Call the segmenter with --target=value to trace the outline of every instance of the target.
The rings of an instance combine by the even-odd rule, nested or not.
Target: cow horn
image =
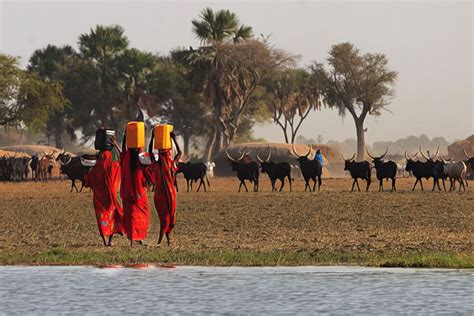
[[[367,146],[366,149],[366,151],[369,157],[373,159],[377,159],[373,156],[372,156],[368,150]]]
[[[292,145],[294,146],[292,147],[293,149],[294,154],[300,158],[303,157],[308,157],[311,152],[311,147],[309,146],[308,145],[309,149],[309,150],[307,154],[302,156],[299,155],[296,150],[295,144],[293,143]]]
[[[406,160],[410,160],[410,159],[407,154],[407,151],[405,151],[404,156]]]
[[[427,160],[431,160],[431,158],[427,157],[423,152],[420,144],[419,150],[420,154]]]
[[[295,145],[293,142],[292,147],[293,153],[298,157],[302,157],[297,153]]]
[[[269,151],[268,158],[267,156],[266,162],[270,161],[272,153],[272,151],[269,145]]]
[[[468,155],[467,151],[463,148],[463,152],[466,157],[467,158],[469,159],[474,158],[472,156]]]
[[[264,160],[261,159],[259,155],[259,151],[257,148],[256,155],[257,159],[260,163],[264,163]]]
[[[72,159],[71,155],[70,157],[69,155],[67,162],[66,162],[63,164],[61,165],[65,165],[69,164]],[[60,162],[61,164],[61,160],[59,160]]]
[[[386,151],[383,155],[379,157],[379,159],[383,159],[387,154],[389,149],[389,147],[387,147]]]
[[[238,158],[240,159],[235,160],[237,159],[232,158],[228,152],[227,147],[225,150],[227,156],[231,161],[238,162],[244,157],[245,153],[241,154],[242,155]]]
[[[348,161],[352,161],[356,155],[356,153],[354,153],[352,157],[348,159],[345,159],[343,155],[341,153],[341,157],[344,159],[342,160]]]
[[[440,147],[439,145],[436,152],[434,155],[433,157],[432,155],[432,159],[436,158],[438,156]]]
[[[230,159],[232,161],[237,162],[235,159],[230,156],[227,149],[225,149],[225,152],[229,160]]]

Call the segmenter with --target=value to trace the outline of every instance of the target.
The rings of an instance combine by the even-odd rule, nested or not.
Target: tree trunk
[[[185,157],[187,158],[189,157],[189,153],[190,137],[187,135],[182,135],[183,141],[183,152]]]
[[[54,130],[54,134],[55,144],[56,148],[63,148],[64,146],[62,140],[62,136],[61,129],[59,128],[55,128]]]
[[[215,91],[214,109],[215,121],[215,139],[213,148],[212,152],[212,156],[216,155],[216,154],[222,150],[223,146],[223,130],[222,128],[220,119],[222,115],[222,98],[220,88],[217,80],[217,82],[214,87]]]
[[[214,145],[216,138],[216,132],[215,127],[211,134],[210,135],[207,143],[205,157],[206,161],[210,161],[212,160],[212,156]]]
[[[363,161],[364,159],[365,139],[364,125],[364,121],[360,119],[356,120],[355,121],[357,136],[357,161]]]

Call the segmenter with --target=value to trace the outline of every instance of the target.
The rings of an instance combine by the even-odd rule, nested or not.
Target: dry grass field
[[[211,178],[211,192],[185,192],[185,183],[181,178],[179,182],[181,191],[178,195],[177,223],[172,250],[165,246],[161,249],[156,249],[158,218],[153,207],[147,245],[130,248],[125,237],[116,237],[112,248],[103,248],[98,234],[92,202],[92,193],[87,190],[79,194],[69,192],[70,181],[51,181],[47,183],[0,183],[0,264],[88,264],[145,262],[173,262],[179,264],[214,265],[292,265],[315,264],[354,264],[384,266],[457,267],[474,267],[474,181],[465,193],[452,192],[410,191],[413,179],[400,179],[397,193],[375,192],[378,186],[373,184],[371,192],[349,192],[351,179],[325,179],[321,192],[312,193],[304,192],[303,182],[297,179],[292,192],[270,192],[269,179],[261,179],[261,192],[237,193],[238,181],[232,178]],[[424,185],[431,190],[431,180]]]

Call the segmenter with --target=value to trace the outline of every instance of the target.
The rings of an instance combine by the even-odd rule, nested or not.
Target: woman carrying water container
[[[142,245],[147,236],[149,223],[149,205],[147,195],[148,183],[151,179],[151,175],[148,169],[140,163],[139,157],[145,142],[144,122],[129,122],[123,138],[121,160],[122,175],[121,188],[121,195],[124,213],[124,224],[126,233],[131,245],[135,241]]]
[[[95,211],[99,232],[105,246],[111,246],[112,237],[116,233],[123,234],[123,212],[117,197],[117,193],[120,182],[120,178],[119,149],[116,143],[114,130],[101,128],[96,131],[95,147],[99,152],[95,164],[90,161],[86,161],[81,158],[81,162],[86,165],[94,165],[89,173],[85,175],[84,186],[92,188],[93,194],[93,200]],[[108,243],[105,239],[108,238]]]
[[[160,247],[164,235],[166,235],[168,246],[170,246],[170,235],[175,225],[176,219],[175,211],[176,209],[176,192],[174,184],[177,168],[177,164],[181,156],[181,152],[171,125],[156,125],[153,131],[149,146],[149,152],[152,162],[152,169],[155,186],[154,199],[155,205],[160,221],[160,230],[158,242],[158,247]],[[176,155],[172,158],[171,150],[173,147],[174,142],[177,151]],[[153,152],[153,147],[158,150],[158,155],[156,158]]]

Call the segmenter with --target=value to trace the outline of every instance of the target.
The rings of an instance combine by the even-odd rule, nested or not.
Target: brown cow
[[[41,158],[39,158],[36,172],[37,180],[43,181],[47,181],[48,179],[49,169],[51,164],[51,160],[52,160],[54,156],[54,152],[49,154],[46,154],[43,150]]]

